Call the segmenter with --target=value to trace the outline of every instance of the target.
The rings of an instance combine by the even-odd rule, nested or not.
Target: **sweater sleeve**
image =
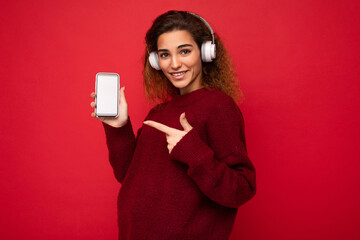
[[[188,165],[187,173],[194,181],[202,192],[213,201],[225,207],[236,208],[240,206],[252,198],[256,193],[255,169],[247,154],[245,142],[244,125],[243,118],[240,110],[234,102],[229,101],[215,106],[207,123],[208,145],[201,139],[195,127],[183,137],[172,150],[171,155],[172,159],[179,161]]]
[[[121,183],[124,179],[132,159],[136,145],[136,141],[131,122],[129,117],[127,122],[124,126],[117,128],[111,126],[107,124],[103,123],[104,128],[106,137],[106,143],[108,148],[109,154],[109,161],[113,169],[114,174],[116,179]],[[141,129],[139,129],[137,136],[139,136]]]

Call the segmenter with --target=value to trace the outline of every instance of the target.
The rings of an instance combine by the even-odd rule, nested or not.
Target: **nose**
[[[181,67],[181,62],[179,58],[177,57],[179,56],[174,55],[173,57],[172,55],[171,62],[171,66],[173,69],[177,69]]]

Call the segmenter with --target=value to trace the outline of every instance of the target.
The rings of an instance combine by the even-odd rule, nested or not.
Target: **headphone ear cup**
[[[212,41],[206,41],[208,42],[204,42],[201,47],[201,57],[203,62],[212,62],[216,57],[216,45],[211,42]]]
[[[159,65],[159,61],[158,54],[154,51],[150,53],[149,56],[149,62],[152,67],[157,70],[160,70],[161,69]]]

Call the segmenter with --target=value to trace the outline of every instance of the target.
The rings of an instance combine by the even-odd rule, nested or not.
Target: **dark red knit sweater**
[[[254,167],[247,155],[245,141],[243,117],[235,102],[228,95],[216,90],[208,90],[203,88],[181,96],[177,96],[170,101],[154,107],[147,116],[145,120],[153,120],[174,128],[183,130],[179,121],[180,114],[185,112],[187,120],[194,127],[177,144],[169,155],[165,134],[149,126],[144,125],[139,129],[136,139],[133,131],[130,120],[122,128],[114,128],[108,125],[104,124],[109,155],[109,159],[117,179],[122,185],[118,198],[118,215],[119,239],[124,240],[164,239],[171,240],[175,239],[184,240],[224,240],[229,238],[237,212],[237,208],[253,197],[256,191]]]

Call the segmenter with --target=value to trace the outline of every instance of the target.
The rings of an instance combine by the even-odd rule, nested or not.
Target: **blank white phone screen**
[[[118,115],[119,89],[119,75],[110,73],[98,73],[96,80],[96,116],[110,116],[114,117]]]

